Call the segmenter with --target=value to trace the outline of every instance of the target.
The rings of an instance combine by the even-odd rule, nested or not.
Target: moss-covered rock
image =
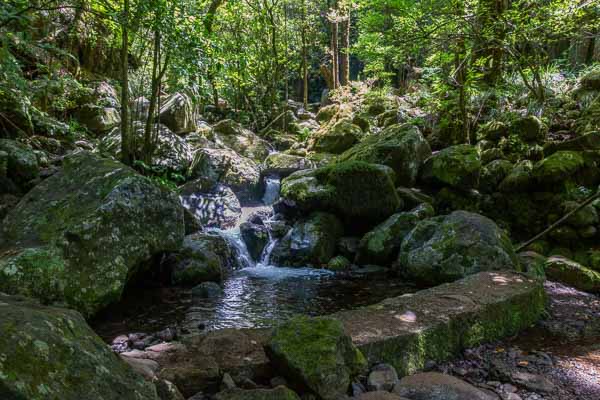
[[[33,400],[59,399],[64,400],[98,399],[107,400],[158,400],[155,389],[152,385],[129,369],[91,329],[79,313],[73,310],[45,307],[20,297],[7,296],[0,293],[0,386],[0,399]]]
[[[545,264],[545,271],[548,279],[558,281],[574,287],[580,290],[595,293],[600,293],[600,273],[583,266],[580,264],[567,258],[560,256],[553,256],[548,258]]]
[[[326,129],[316,134],[310,149],[317,152],[336,154],[340,154],[359,142],[363,135],[363,133],[360,127],[353,124],[351,120],[346,119],[342,119]]]
[[[167,263],[172,269],[171,276],[173,284],[185,286],[194,286],[200,283],[209,281],[216,282],[221,281],[228,265],[228,256],[231,257],[231,250],[219,251],[219,248],[226,247],[227,243],[221,243],[221,246],[215,243],[216,237],[210,234],[201,233],[185,236],[183,244],[177,252],[169,256]]]
[[[270,239],[269,231],[267,227],[264,225],[255,224],[250,222],[245,222],[240,225],[240,230],[241,236],[246,245],[247,248],[250,255],[255,261],[259,261],[264,249],[267,245]]]
[[[317,212],[310,215],[308,219],[297,222],[284,238],[281,239],[274,248],[271,255],[271,260],[275,265],[290,266],[305,266],[309,265],[318,266],[325,265],[335,255],[337,244],[343,233],[343,228],[341,223],[334,215],[321,212]]]
[[[102,158],[82,151],[65,159],[62,170],[34,187],[7,216],[2,226],[3,241],[0,245],[0,291],[35,297],[46,303],[62,302],[90,316],[109,304],[117,301],[130,278],[142,269],[143,263],[156,254],[177,249],[183,240],[184,230],[183,211],[175,195],[157,187],[149,180],[139,175],[133,170],[113,160]]]
[[[412,211],[395,214],[366,234],[360,241],[355,262],[362,265],[369,264],[388,266],[392,263],[397,256],[401,244],[404,238],[417,224],[422,219],[433,217],[434,212],[432,206],[428,204],[422,207],[426,209],[423,213],[421,207]]]
[[[574,213],[567,221],[567,223],[572,226],[579,228],[585,227],[591,225],[596,225],[600,220],[597,209],[593,205],[589,205]],[[568,201],[564,203],[563,202],[562,207],[564,215],[577,209],[581,205],[577,202],[572,201]]]
[[[373,225],[380,222],[398,210],[402,205],[394,188],[394,174],[388,167],[360,162],[343,162],[329,165],[316,170],[296,172],[282,181],[281,195],[284,201],[304,212],[308,212],[320,210],[332,212],[343,218],[345,222],[351,225],[369,224]]]
[[[197,130],[195,106],[191,97],[184,93],[174,93],[165,101],[160,110],[160,121],[165,124],[168,128],[176,134],[186,134]]]
[[[481,168],[481,159],[477,146],[466,145],[460,145],[452,146],[438,152],[431,156],[425,163],[422,170],[421,175],[422,180],[427,183],[437,185],[447,185],[462,190],[466,190],[478,187],[479,183]]]
[[[38,176],[39,172],[39,166],[37,158],[33,150],[27,146],[14,140],[4,139],[0,139],[0,150],[7,154],[5,157],[6,176],[18,184],[24,184]]]
[[[562,183],[567,179],[573,176],[585,166],[585,161],[581,153],[572,151],[559,151],[555,153],[535,164],[533,171],[534,178],[542,185],[550,185],[558,183]]]
[[[536,188],[535,181],[533,174],[533,162],[526,160],[516,164],[506,176],[499,184],[498,190],[505,193],[520,192],[526,192]]]
[[[326,268],[332,271],[340,272],[341,271],[346,271],[350,269],[351,265],[351,263],[349,259],[342,255],[333,258],[329,261]]]
[[[288,176],[294,172],[307,169],[312,169],[316,167],[316,163],[304,157],[282,153],[271,153],[264,162],[263,175],[274,174],[283,177]]]
[[[420,169],[424,162],[431,154],[431,148],[417,127],[412,125],[393,125],[376,135],[369,136],[355,146],[340,155],[339,161],[360,161],[386,165],[393,169],[396,175],[396,184],[404,186],[414,186]]]
[[[500,183],[509,175],[513,168],[513,164],[509,161],[505,160],[495,160],[484,166],[481,173],[480,182],[480,189],[484,192],[491,193],[497,190]]]
[[[480,140],[487,140],[491,141],[496,142],[502,138],[508,136],[509,132],[509,127],[504,123],[500,121],[492,120],[480,126],[477,131],[477,135]]]
[[[456,211],[449,215],[437,217],[422,221],[409,234],[402,243],[399,258],[400,271],[404,276],[421,284],[432,285],[449,282],[483,271],[514,270],[519,268],[519,262],[509,238],[493,221],[480,215],[463,211]]]
[[[582,76],[580,80],[581,85],[584,89],[593,90],[600,90],[600,69],[595,69]]]
[[[510,132],[520,138],[525,142],[531,142],[540,143],[545,140],[548,130],[547,126],[536,116],[526,116],[524,117],[518,118],[513,121],[510,127]]]
[[[329,122],[339,111],[340,107],[336,104],[333,104],[320,108],[316,116],[316,120],[320,123],[323,124]]]
[[[275,367],[287,378],[296,385],[306,388],[324,400],[333,400],[345,394],[348,389],[352,379],[359,374],[366,371],[367,365],[366,359],[352,343],[351,338],[345,334],[343,325],[337,320],[325,317],[311,318],[300,316],[292,319],[276,328],[270,340],[265,347],[268,356]]]
[[[273,389],[255,389],[251,390],[235,389],[230,389],[216,394],[214,398],[217,400],[300,400],[300,397],[293,391],[283,386],[280,386]]]

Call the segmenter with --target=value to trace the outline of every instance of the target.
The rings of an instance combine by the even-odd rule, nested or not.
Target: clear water
[[[225,328],[268,327],[285,320],[296,314],[321,315],[377,303],[386,298],[412,292],[412,288],[390,279],[369,277],[356,278],[339,276],[327,271],[307,268],[282,268],[270,266],[255,266],[236,271],[223,284],[223,295],[213,300],[192,298],[191,289],[181,288],[131,290],[119,305],[114,307],[93,323],[95,330],[108,341],[121,334],[136,332],[151,333],[172,325],[180,328],[182,332],[191,334],[206,330]]]

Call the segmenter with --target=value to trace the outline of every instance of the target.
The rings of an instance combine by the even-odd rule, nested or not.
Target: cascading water
[[[281,179],[279,176],[268,176],[264,178],[265,188],[265,192],[263,196],[262,200],[265,205],[273,205],[278,200],[280,195]]]

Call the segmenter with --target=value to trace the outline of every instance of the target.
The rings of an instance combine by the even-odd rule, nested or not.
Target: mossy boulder
[[[393,125],[376,135],[369,136],[359,143],[339,156],[338,161],[360,161],[385,165],[393,169],[396,175],[396,184],[409,187],[415,184],[420,169],[424,162],[431,154],[431,149],[428,143],[416,126],[408,125]]]
[[[304,157],[282,153],[271,153],[264,162],[263,175],[268,175],[273,174],[282,177],[288,176],[294,172],[307,169],[312,169],[316,167],[316,163]]]
[[[517,136],[525,142],[541,143],[545,140],[548,130],[547,126],[536,116],[526,116],[515,119],[511,124],[510,129],[510,133]]]
[[[0,151],[5,152],[5,162],[6,172],[5,176],[7,177],[17,184],[24,184],[36,178],[39,174],[39,167],[38,160],[33,150],[27,146],[14,140],[4,139],[0,139]]]
[[[451,146],[436,153],[426,160],[421,173],[421,179],[426,183],[435,185],[450,186],[462,190],[466,190],[478,187],[482,165],[479,151],[477,146],[466,145],[461,145]]]
[[[342,119],[326,129],[316,134],[310,149],[314,151],[323,153],[340,154],[359,142],[363,135],[363,133],[360,127],[353,124],[351,120],[347,119]]]
[[[509,132],[509,127],[504,123],[500,121],[492,120],[480,126],[477,131],[478,138],[481,140],[487,140],[495,142],[499,141],[502,138],[508,136]]]
[[[343,218],[345,222],[351,225],[375,224],[380,222],[400,209],[402,205],[394,187],[394,173],[389,167],[361,162],[351,161],[332,164],[312,171],[302,171],[294,173],[282,181],[281,195],[283,200],[303,212],[308,212],[320,210],[332,212]]]
[[[271,255],[271,260],[275,265],[304,267],[308,265],[317,266],[325,265],[336,253],[337,244],[343,233],[343,228],[341,223],[334,215],[321,212],[317,212],[312,214],[305,220],[298,221],[286,235],[277,244],[274,248]]]
[[[345,333],[342,323],[335,319],[326,317],[310,318],[302,316],[298,316],[281,325],[274,330],[271,338],[265,347],[268,356],[275,368],[294,384],[312,392],[322,399],[327,400],[333,400],[345,395],[353,378],[367,370],[367,361],[358,349],[354,346],[350,337]]]
[[[141,271],[144,263],[156,254],[177,249],[183,240],[184,230],[183,210],[175,195],[154,185],[151,181],[118,162],[82,151],[65,159],[62,170],[34,187],[6,217],[2,226],[2,240],[0,247],[0,291],[36,297],[45,303],[62,302],[90,317],[109,304],[119,300],[125,286],[133,275]]]
[[[570,217],[567,221],[568,224],[574,227],[579,228],[585,227],[591,225],[597,225],[600,220],[597,209],[592,205],[588,205],[578,211]],[[562,204],[562,209],[564,214],[571,212],[578,208],[581,205],[577,202],[571,201],[567,201]]]
[[[280,386],[273,389],[255,389],[249,390],[237,389],[230,389],[217,393],[214,398],[216,400],[300,400],[300,397],[293,391],[284,386]]]
[[[424,204],[423,206],[409,212],[404,212],[392,215],[385,221],[363,236],[359,244],[355,262],[360,265],[371,264],[386,266],[390,265],[397,256],[401,244],[406,235],[415,227],[420,220],[434,216],[434,211],[432,206],[428,204]]]
[[[586,267],[570,259],[560,256],[553,256],[548,258],[545,264],[545,271],[548,279],[560,282],[574,287],[580,290],[595,293],[600,293],[600,273]]]
[[[214,246],[214,242],[213,238],[210,234],[198,233],[185,237],[183,244],[177,252],[169,256],[167,263],[172,269],[171,275],[172,283],[176,285],[189,286],[194,286],[200,283],[209,281],[214,282],[220,282],[223,277],[228,260],[222,253],[218,251],[218,246]]]
[[[513,169],[513,165],[510,161],[504,160],[495,160],[484,166],[481,173],[480,182],[480,188],[483,192],[492,193],[497,191],[499,185],[510,173]]]
[[[402,243],[398,261],[401,273],[409,279],[423,285],[433,286],[446,282],[451,282],[482,271],[514,270],[519,268],[519,262],[509,238],[492,220],[478,214],[462,211],[456,211],[446,216],[441,216],[421,221],[408,235]]]
[[[580,80],[581,85],[583,89],[591,90],[600,91],[600,69],[595,69],[582,76]]]
[[[338,113],[340,109],[339,105],[335,104],[333,104],[320,108],[316,116],[316,120],[320,123],[323,124],[328,122]]]
[[[0,386],[0,398],[19,400],[44,400],[51,399],[72,400],[91,399],[114,400],[158,400],[155,388],[134,372],[95,334],[78,312],[61,308],[45,307],[25,298],[0,294]]]
[[[533,163],[527,159],[516,164],[500,183],[498,189],[502,192],[506,193],[519,192],[526,192],[536,188],[536,182],[533,176]]]
[[[267,227],[264,225],[255,224],[250,222],[245,222],[240,225],[240,230],[241,236],[245,243],[250,255],[255,261],[259,261],[264,249],[267,245],[270,239],[269,231]]]
[[[540,184],[547,185],[551,185],[564,182],[567,179],[572,177],[585,166],[585,160],[581,153],[572,151],[559,151],[555,153],[535,164],[533,171],[533,176]]]

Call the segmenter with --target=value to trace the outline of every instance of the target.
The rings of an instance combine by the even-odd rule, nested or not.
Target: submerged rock
[[[450,282],[483,271],[516,270],[519,266],[519,262],[509,238],[493,221],[480,215],[463,211],[456,211],[449,215],[437,217],[422,221],[416,227],[403,241],[398,261],[401,273],[409,279],[425,285],[435,285],[446,282]]]
[[[301,316],[293,318],[275,329],[272,336],[265,349],[269,358],[275,367],[291,382],[302,387],[306,388],[324,400],[334,400],[346,393],[353,378],[366,370],[367,366],[366,360],[359,350],[354,346],[351,339],[344,332],[343,325],[337,320],[325,317],[311,318]]]
[[[402,205],[394,187],[394,173],[389,167],[361,162],[344,162],[330,165],[314,170],[297,172],[282,181],[281,196],[285,202],[303,212],[320,211],[330,211],[343,218],[348,225],[375,224],[382,221],[400,209]]]
[[[339,156],[339,161],[360,161],[385,165],[393,169],[396,177],[395,183],[404,186],[414,186],[420,169],[427,158],[432,155],[430,146],[417,127],[410,125],[394,125],[375,135],[369,136],[359,143]]]
[[[343,228],[341,222],[333,215],[321,212],[317,212],[310,215],[306,220],[302,220],[296,223],[290,231],[277,243],[272,252],[271,256],[271,260],[275,265],[290,266],[303,266],[310,265],[319,266],[327,264],[330,259],[335,256],[337,244],[343,233]]]
[[[183,211],[175,195],[156,186],[149,180],[123,164],[82,151],[65,159],[62,170],[35,186],[7,216],[2,226],[3,241],[0,245],[3,255],[0,259],[0,291],[36,297],[45,303],[65,303],[89,317],[109,304],[119,300],[125,286],[134,275],[143,270],[143,263],[156,254],[177,249],[183,239],[184,230]]]
[[[36,400],[53,399],[70,400],[93,399],[120,400],[158,400],[155,389],[151,383],[145,382],[141,375],[136,374],[122,361],[109,348],[91,329],[80,314],[73,310],[45,307],[20,297],[7,296],[0,293],[0,398],[5,399],[25,399]]]
[[[421,173],[421,179],[427,183],[441,185],[446,185],[463,190],[478,188],[481,169],[481,159],[477,146],[466,145],[458,145],[449,147],[434,154],[426,161]]]

